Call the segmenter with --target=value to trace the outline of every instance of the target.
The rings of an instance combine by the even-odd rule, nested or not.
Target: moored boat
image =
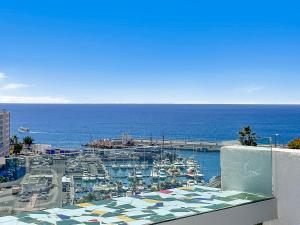
[[[187,186],[194,186],[198,183],[194,180],[188,180],[187,182]]]
[[[141,179],[143,178],[142,172],[140,171],[136,171],[135,176],[136,174],[136,178]]]
[[[164,169],[160,169],[159,172],[159,178],[161,179],[165,179],[167,177],[166,173]]]
[[[119,165],[115,164],[112,164],[112,169],[119,169]]]
[[[155,179],[153,180],[158,179],[159,176],[157,170],[155,169],[153,169],[150,174],[150,177],[152,177],[152,179]]]
[[[126,169],[127,167],[127,165],[125,164],[121,164],[120,167],[122,169]]]

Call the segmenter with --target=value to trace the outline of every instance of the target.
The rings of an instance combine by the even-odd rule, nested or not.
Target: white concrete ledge
[[[274,195],[277,200],[278,215],[278,219],[265,223],[263,225],[300,225],[300,216],[299,212],[300,200],[299,190],[300,190],[300,149],[292,149],[272,148],[273,162],[273,175]]]
[[[259,147],[243,146],[230,146],[222,147],[221,150],[220,162],[221,164],[221,183],[222,190],[234,190],[251,193],[259,194],[270,197],[273,196],[272,191],[272,152],[270,147]]]
[[[254,225],[259,223],[277,218],[277,210],[276,205],[277,205],[276,201],[273,197],[272,199],[264,200],[258,202],[246,204],[229,208],[219,210],[190,216],[182,218],[159,223],[165,225],[197,225],[195,224],[204,225]]]

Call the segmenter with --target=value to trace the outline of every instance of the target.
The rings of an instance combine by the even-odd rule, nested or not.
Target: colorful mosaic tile
[[[68,225],[77,225],[81,224],[98,225],[102,224],[106,225],[110,224],[121,225],[145,225],[197,214],[239,205],[265,199],[266,197],[259,195],[234,191],[222,191],[219,189],[202,186],[197,186],[193,187],[184,187],[156,192],[144,193],[140,195],[131,197],[123,197],[74,205],[61,208],[55,208],[34,212],[24,213],[13,216],[0,217],[0,224],[15,225]]]

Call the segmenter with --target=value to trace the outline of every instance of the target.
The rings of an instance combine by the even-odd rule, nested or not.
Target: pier
[[[149,146],[153,146],[153,145],[165,148],[166,149],[174,149],[185,150],[189,150],[194,151],[192,150],[201,151],[220,151],[221,147],[230,145],[235,144],[238,142],[236,141],[221,141],[217,142],[211,141],[202,141],[194,140],[196,141],[190,140],[165,140],[161,139],[157,140],[141,139],[135,139],[134,142],[137,145],[145,147]]]
[[[152,148],[162,148],[168,150],[181,150],[198,151],[211,152],[220,151],[221,147],[228,146],[235,144],[235,146],[239,142],[234,140],[232,141],[211,141],[191,140],[169,139],[160,138],[162,139],[149,138],[144,138],[140,137],[142,138],[137,138],[133,139],[129,142],[125,142],[125,145],[123,139],[103,139],[106,141],[101,140],[97,141],[93,141],[85,145],[87,148],[92,149],[103,150],[116,149],[122,149],[126,148],[130,149],[134,149],[143,151],[143,149]]]

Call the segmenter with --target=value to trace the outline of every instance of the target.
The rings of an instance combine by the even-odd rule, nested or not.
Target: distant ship
[[[30,129],[29,128],[21,127],[17,130],[21,133],[25,133],[30,131]]]

